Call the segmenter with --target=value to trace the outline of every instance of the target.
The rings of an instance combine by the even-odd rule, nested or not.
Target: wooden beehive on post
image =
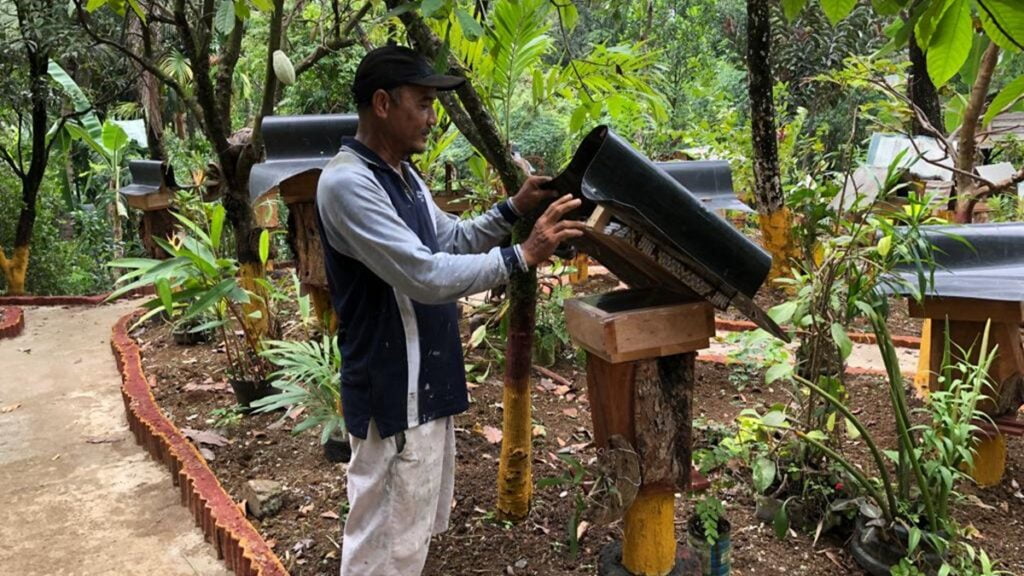
[[[154,258],[163,259],[169,255],[155,243],[154,238],[166,239],[172,236],[176,229],[176,221],[170,212],[175,192],[179,187],[176,182],[171,167],[165,163],[157,160],[134,160],[129,163],[129,170],[132,177],[132,184],[122,187],[119,191],[129,206],[142,211],[140,234],[141,241],[148,254]]]
[[[264,116],[262,127],[266,148],[266,161],[253,167],[250,177],[250,198],[257,214],[277,213],[266,208],[279,198],[288,208],[288,241],[296,257],[297,273],[303,289],[311,297],[318,319],[322,319],[329,313],[333,319],[329,298],[325,267],[315,211],[316,190],[322,170],[340,148],[343,138],[355,135],[358,124],[357,115],[312,115],[308,116]],[[263,226],[277,225],[275,221],[263,219]]]
[[[598,260],[633,289],[566,302],[566,325],[573,340],[587,351],[587,384],[601,471],[613,480],[617,497],[605,506],[604,519],[624,518],[624,541],[603,550],[597,573],[608,576],[625,573],[664,576],[684,573],[676,554],[673,492],[689,487],[691,462],[691,417],[696,351],[708,347],[715,330],[713,309],[733,306],[769,332],[786,339],[779,327],[752,301],[772,266],[770,256],[743,236],[716,212],[724,207],[698,197],[674,177],[642,156],[604,126],[588,134],[567,169],[548,185],[584,200],[579,217],[588,217],[583,236],[574,242],[577,248]],[[684,176],[700,182],[722,176],[720,165],[705,165]]]

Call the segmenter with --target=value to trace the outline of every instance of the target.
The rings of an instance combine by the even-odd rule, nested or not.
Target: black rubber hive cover
[[[250,200],[254,203],[262,196],[287,179],[311,170],[321,170],[337,153],[345,136],[355,136],[358,125],[358,116],[353,114],[332,115],[268,116],[263,118],[262,128],[266,149],[266,161],[254,166],[250,175]]]
[[[584,204],[576,218],[586,216],[599,204],[610,212],[621,225],[610,224],[603,235],[589,232],[577,242],[580,249],[594,257],[625,282],[635,287],[659,287],[706,299],[721,310],[733,306],[759,326],[780,338],[787,339],[785,334],[753,301],[753,297],[764,282],[771,266],[771,257],[758,245],[745,237],[669,174],[633,148],[605,126],[599,126],[586,136],[566,169],[551,182],[548,186],[584,199]]]
[[[1006,223],[930,226],[924,227],[925,236],[933,246],[933,257],[935,261],[934,283],[925,290],[926,296],[969,298],[1000,301],[1024,301],[1024,223]],[[915,270],[909,266],[902,266],[897,271],[898,276],[916,286],[919,281]],[[910,290],[897,286],[894,291],[904,295],[909,295]]]

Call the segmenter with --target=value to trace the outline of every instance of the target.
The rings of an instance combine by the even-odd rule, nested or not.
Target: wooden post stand
[[[330,318],[324,328],[333,331],[337,329],[337,323],[330,300],[328,289],[323,251],[316,219],[315,200],[320,171],[309,171],[281,182],[279,186],[281,197],[288,208],[288,238],[297,260],[297,273],[303,289],[309,296],[318,321],[323,322],[325,317]]]
[[[989,348],[998,346],[997,354],[988,372],[995,388],[985,392],[991,398],[979,404],[978,408],[993,418],[1009,415],[1011,419],[1024,400],[1024,347],[1021,340],[1020,326],[1024,318],[1024,303],[963,298],[926,297],[920,304],[910,299],[908,308],[911,316],[925,319],[920,351],[918,374],[915,378],[915,387],[924,394],[939,387],[937,376],[940,372],[946,336],[948,332],[954,362],[960,354],[958,347],[972,352],[969,360],[976,361],[986,324],[990,319]],[[994,430],[981,435],[972,475],[980,485],[998,485],[1001,481],[1005,470],[1006,442],[999,426]]]
[[[173,194],[171,190],[162,187],[156,192],[142,196],[125,196],[128,205],[143,212],[140,229],[140,238],[143,245],[150,257],[156,259],[166,259],[169,255],[155,242],[154,238],[167,239],[174,234],[177,227],[177,222],[170,211]]]
[[[565,307],[567,329],[575,341],[587,351],[587,391],[592,412],[595,441],[602,452],[602,467],[609,469],[625,509],[613,511],[612,517],[624,515],[624,541],[602,551],[598,574],[609,576],[660,576],[682,574],[682,563],[677,559],[674,517],[674,493],[689,486],[691,453],[691,409],[696,351],[709,346],[709,338],[714,335],[713,307],[705,301],[681,301],[679,296],[650,289],[622,291],[567,301]]]

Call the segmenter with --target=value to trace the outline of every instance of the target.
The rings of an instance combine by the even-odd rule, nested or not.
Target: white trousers
[[[403,433],[386,439],[381,438],[374,422],[370,422],[366,441],[351,436],[352,455],[347,474],[349,512],[345,523],[340,576],[420,576],[425,563],[431,536],[445,531],[448,525],[454,489],[454,468],[455,446],[453,418],[447,417],[409,429]]]

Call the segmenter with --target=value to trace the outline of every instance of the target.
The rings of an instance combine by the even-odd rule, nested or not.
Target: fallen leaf
[[[331,511],[328,511],[321,513],[320,517],[327,519],[331,519],[336,520],[340,518],[339,515],[335,512]]]
[[[567,445],[566,441],[559,437],[556,437],[556,443],[560,446],[558,447],[563,447]]]
[[[532,437],[536,438],[539,437],[546,437],[547,431],[545,427],[541,425],[534,425],[532,428]]]
[[[299,508],[299,514],[304,516],[308,514],[313,511],[314,507],[315,507],[314,504],[309,504]]]
[[[557,396],[565,396],[572,389],[568,386],[564,385],[560,385],[555,387],[553,391]]]
[[[590,523],[584,520],[579,523],[576,530],[576,536],[578,542],[583,539],[590,527]]]
[[[208,461],[213,461],[217,459],[213,451],[206,447],[200,445],[199,450],[200,454]]]
[[[562,410],[563,414],[573,419],[578,418],[578,408],[567,408]]]
[[[483,426],[483,434],[487,441],[492,444],[497,444],[501,443],[503,435],[501,430],[490,426]]]
[[[0,413],[9,413],[21,407],[22,406],[21,402],[16,404],[10,405],[0,408]]]
[[[544,391],[549,392],[553,391],[557,387],[551,379],[547,378],[541,378],[538,383],[538,387]]]
[[[207,430],[199,430],[188,428],[182,428],[182,433],[189,439],[198,444],[203,444],[215,446],[227,446],[230,442],[227,438],[215,432]]]
[[[294,421],[298,419],[304,412],[306,408],[305,406],[299,406],[290,410],[287,414],[288,417]]]

